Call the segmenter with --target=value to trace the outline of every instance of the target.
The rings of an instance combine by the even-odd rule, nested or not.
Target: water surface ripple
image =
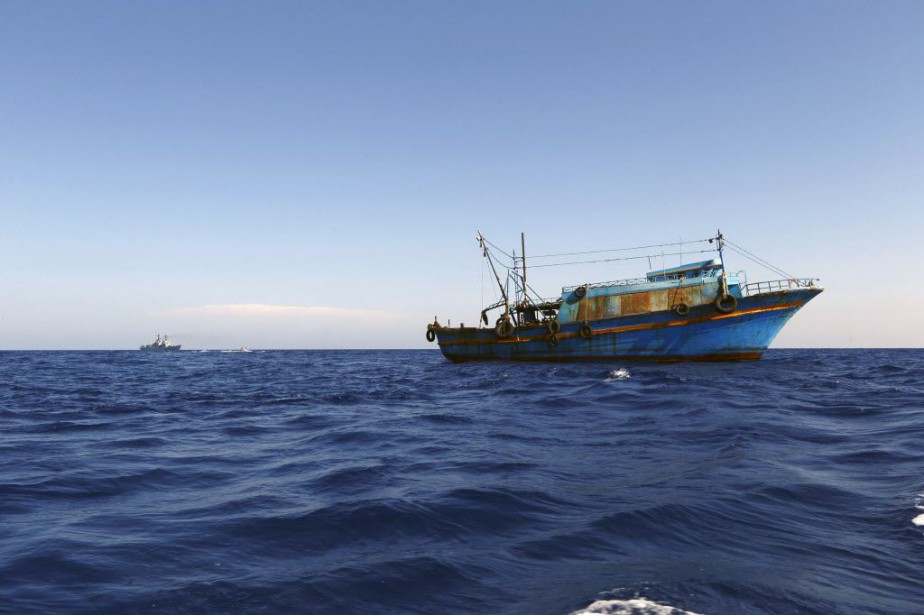
[[[2,352],[0,359],[0,611],[12,613],[198,613],[202,612],[411,613],[923,613],[924,593],[924,351],[777,350],[760,362],[729,364],[450,364],[437,351],[275,351],[244,353]]]

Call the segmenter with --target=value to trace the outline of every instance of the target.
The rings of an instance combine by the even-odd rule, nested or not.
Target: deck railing
[[[815,278],[794,278],[790,279],[764,281],[747,284],[741,287],[743,296],[750,296],[763,293],[804,288],[810,288],[815,287],[819,279]]]
[[[761,293],[815,287],[819,278],[792,278],[786,279],[740,284],[742,296],[749,296]],[[651,283],[651,279],[645,278],[628,279],[586,284],[585,288],[594,288],[618,286],[630,286]],[[673,274],[665,276],[659,276],[659,281],[672,281],[690,279],[680,274]],[[562,288],[563,294],[574,291],[578,286],[568,286]],[[745,279],[744,272],[737,272],[736,277],[740,280]],[[718,276],[704,276],[698,279],[714,279]]]

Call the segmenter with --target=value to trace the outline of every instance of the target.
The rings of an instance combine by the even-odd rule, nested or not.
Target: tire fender
[[[737,298],[731,295],[720,295],[715,298],[714,304],[715,308],[722,313],[729,313],[734,312],[737,308]]]
[[[504,319],[499,322],[495,327],[495,334],[499,339],[503,339],[511,337],[515,331],[515,326],[510,320]]]
[[[579,329],[579,333],[580,337],[586,340],[590,340],[593,336],[593,331],[591,326],[586,322],[584,322]]]

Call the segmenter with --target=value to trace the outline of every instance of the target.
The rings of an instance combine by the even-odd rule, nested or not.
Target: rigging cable
[[[482,236],[483,241],[494,249],[501,254],[505,256],[513,262],[515,258]]]
[[[628,248],[618,248],[598,250],[578,252],[574,252],[531,256],[530,259],[541,258],[546,258],[566,256],[571,256],[595,254],[615,252],[620,252],[677,246],[682,246],[687,244],[706,243],[711,243],[712,239],[703,239],[699,240],[694,240],[677,242],[634,247]]]
[[[549,263],[545,264],[531,265],[531,268],[535,268],[561,266],[583,264],[592,264],[624,261],[650,259],[652,255],[639,256],[578,261],[573,261],[557,263]],[[716,251],[713,249],[697,250],[686,252],[688,254],[710,253]],[[654,257],[676,256],[684,254],[680,252],[666,253],[653,255]]]
[[[726,239],[725,243],[731,247],[736,252],[758,264],[763,266],[778,274],[783,276],[788,279],[796,279],[792,275],[773,265],[743,248]]]
[[[484,279],[485,265],[484,260],[482,260],[480,269],[481,275],[481,299],[480,305],[483,309],[485,305],[484,298]],[[482,321],[479,317],[478,324],[479,328],[481,328]]]

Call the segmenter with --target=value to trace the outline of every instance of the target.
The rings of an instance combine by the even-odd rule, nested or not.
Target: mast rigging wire
[[[589,264],[604,263],[624,261],[649,259],[653,256],[659,257],[672,256],[678,256],[684,254],[689,254],[710,253],[716,251],[713,249],[707,249],[705,250],[698,250],[683,252],[661,253],[655,255],[647,255],[615,258],[578,261],[573,261],[557,263],[549,263],[545,264],[531,265],[531,268],[550,267],[583,264]]]
[[[677,246],[681,246],[689,244],[704,243],[711,243],[712,239],[702,239],[700,240],[693,240],[651,245],[626,248],[618,248],[588,251],[576,252],[530,256],[531,259],[582,255],[639,250]]]
[[[778,274],[783,276],[788,279],[794,279],[794,276],[773,265],[743,248],[726,239],[725,243],[731,247],[736,252],[754,262],[765,267]]]
[[[585,264],[594,264],[647,259],[651,269],[651,258],[660,256],[662,260],[667,256],[681,256],[714,252],[716,248],[688,251],[683,250],[685,245],[713,243],[714,239],[706,239],[674,242],[629,248],[620,248],[530,256],[531,260],[547,258],[623,252],[656,248],[661,248],[660,254],[597,259],[539,264],[533,264],[530,268],[539,268]],[[525,256],[517,257],[506,252],[479,234],[486,259],[492,268],[496,265],[507,270],[506,281],[502,284],[496,271],[493,271],[505,301],[509,301],[510,285],[513,281],[514,292],[522,297],[521,303],[535,305],[544,301],[541,295],[529,285],[518,281],[518,261],[522,261]],[[788,279],[795,279],[792,275],[727,239],[719,238],[734,252]],[[679,246],[679,251],[667,253],[663,252],[663,247]],[[512,264],[508,265],[500,260],[494,251],[507,258]],[[484,304],[483,289],[484,270],[482,268],[482,305]]]
[[[482,236],[482,240],[496,251],[503,255],[512,261],[515,261],[515,258]]]

